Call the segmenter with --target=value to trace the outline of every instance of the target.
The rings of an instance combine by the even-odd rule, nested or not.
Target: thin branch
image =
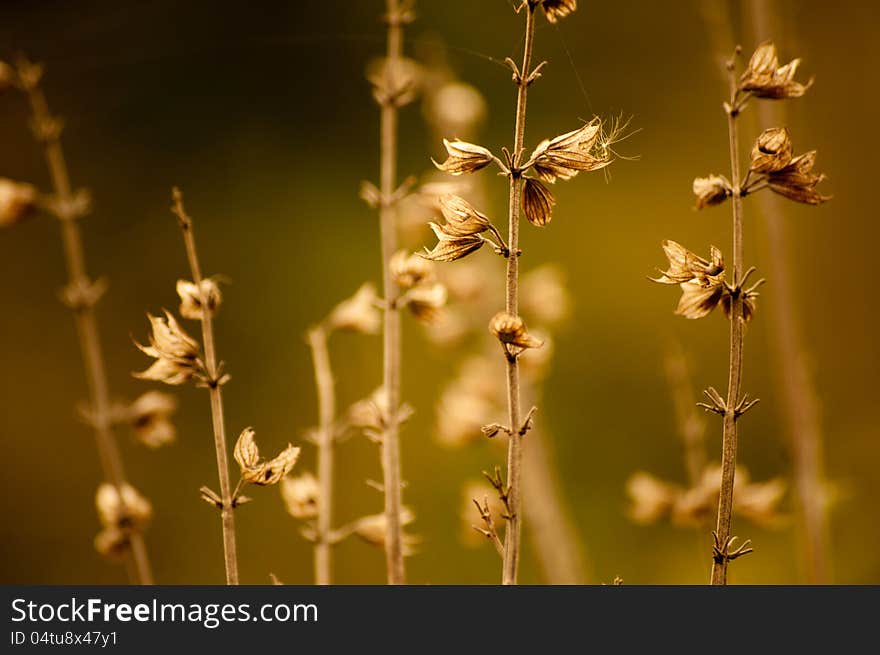
[[[177,218],[182,232],[187,256],[194,284],[201,294],[202,315],[201,319],[207,381],[210,397],[213,431],[222,506],[221,513],[226,579],[228,585],[239,585],[239,579],[235,532],[234,507],[234,497],[231,492],[225,425],[223,409],[222,388],[223,381],[220,374],[216,356],[212,314],[209,299],[202,283],[202,274],[196,247],[192,221],[184,208],[182,192],[175,187],[172,192],[173,202],[172,211]]]

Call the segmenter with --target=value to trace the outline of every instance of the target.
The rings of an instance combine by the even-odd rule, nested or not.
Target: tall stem
[[[397,165],[398,112],[394,99],[386,99],[381,105],[380,128],[380,189],[383,200],[380,209],[381,246],[383,270],[383,294],[386,301],[383,336],[383,386],[387,400],[387,423],[382,442],[382,456],[384,499],[384,511],[387,523],[386,550],[387,579],[389,584],[403,584],[405,580],[401,519],[401,475],[398,408],[400,404],[401,334],[400,310],[392,300],[399,292],[390,272],[390,260],[397,249],[396,212],[390,201],[396,185]],[[387,38],[387,64],[391,70],[395,70],[401,58],[403,35],[401,9],[397,0],[386,0]]]
[[[308,338],[312,355],[319,410],[318,449],[318,461],[317,468],[319,489],[318,500],[317,530],[314,553],[315,582],[319,585],[330,585],[332,575],[331,552],[331,540],[333,501],[335,396],[334,383],[327,345],[327,332],[320,326],[309,331]]]
[[[518,84],[513,157],[516,163],[511,170],[509,196],[509,220],[508,243],[510,254],[507,260],[506,289],[506,313],[513,315],[518,315],[518,252],[520,205],[522,178],[518,168],[520,155],[524,145],[527,97],[535,30],[535,5],[526,2],[526,19],[524,52]],[[509,585],[516,584],[517,580],[521,541],[522,518],[521,513],[522,501],[521,497],[522,437],[520,433],[521,412],[520,401],[520,374],[517,356],[507,355],[507,390],[510,433],[508,445],[508,462],[507,483],[509,487],[508,500],[510,511],[505,536],[503,560],[502,584]]]
[[[184,209],[181,191],[173,189],[174,204],[173,211],[177,217],[183,234],[186,252],[194,284],[201,294],[202,320],[201,318],[203,343],[212,417],[212,423],[222,504],[221,515],[226,577],[228,585],[239,585],[239,577],[236,544],[233,497],[230,483],[221,381],[217,362],[213,326],[213,317],[206,294],[202,286],[202,274],[196,247],[192,221]]]
[[[85,255],[78,215],[62,212],[59,217],[68,278],[68,288],[80,297],[81,302],[72,306],[90,395],[91,422],[94,429],[97,449],[104,478],[116,488],[119,501],[124,504],[122,488],[127,482],[123,462],[113,430],[107,376],[95,312],[95,299],[89,299],[86,293],[93,285],[86,272]],[[71,207],[75,200],[60,139],[60,128],[50,112],[43,91],[30,76],[26,74],[27,81],[23,85],[29,101],[34,127],[41,139],[56,199],[62,206]],[[130,569],[133,582],[146,585],[153,584],[152,572],[143,535],[134,531],[129,538],[133,565]],[[27,62],[21,62],[23,68],[33,66]]]
[[[784,415],[793,465],[795,496],[801,536],[806,581],[811,584],[828,584],[831,574],[828,516],[823,481],[822,432],[816,388],[806,363],[806,352],[791,269],[783,205],[775,194],[761,193],[756,196],[771,256],[767,258],[775,302],[768,304],[772,351],[777,363],[774,367],[782,394]],[[756,42],[768,40],[778,27],[779,21],[773,10],[774,2],[753,0],[748,3]],[[757,110],[762,129],[784,124],[784,103],[758,103]]]
[[[726,585],[727,579],[728,559],[726,555],[726,548],[730,537],[737,447],[737,415],[735,409],[739,400],[742,374],[743,330],[743,310],[741,293],[736,293],[732,299],[730,317],[730,345],[728,391],[725,411],[723,417],[722,466],[721,488],[716,528],[717,541],[722,551],[721,555],[716,554],[713,565],[711,581],[713,585]],[[742,201],[740,190],[739,149],[736,101],[736,79],[733,58],[728,65],[730,88],[730,100],[728,114],[728,124],[731,170],[733,218],[733,284],[738,290],[743,268]]]

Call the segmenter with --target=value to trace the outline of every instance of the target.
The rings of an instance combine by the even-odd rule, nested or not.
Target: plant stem
[[[319,410],[318,449],[318,458],[317,469],[319,489],[316,539],[314,549],[315,582],[319,585],[330,585],[332,572],[331,555],[331,544],[333,501],[335,397],[334,383],[327,345],[327,332],[323,327],[319,326],[309,331],[308,339],[312,355]]]
[[[739,402],[742,373],[743,331],[743,312],[742,295],[738,291],[732,299],[730,317],[730,345],[728,391],[723,419],[722,462],[721,488],[716,528],[717,540],[723,555],[715,557],[712,569],[712,585],[725,585],[727,581],[728,559],[725,552],[730,536],[737,447],[737,415],[735,408]],[[742,219],[742,200],[740,192],[739,149],[736,101],[735,57],[727,64],[730,86],[730,107],[728,112],[728,124],[731,170],[733,217],[733,274],[734,286],[738,289],[743,268]]]
[[[508,245],[510,253],[507,259],[506,290],[506,313],[513,315],[518,315],[518,253],[519,223],[522,176],[518,168],[520,155],[524,145],[527,96],[534,38],[536,5],[525,4],[526,17],[524,53],[518,81],[514,144],[512,153],[515,163],[509,177],[509,222]],[[508,477],[510,514],[505,535],[502,580],[503,585],[517,584],[521,540],[521,509],[522,505],[521,492],[522,438],[520,431],[520,380],[518,358],[514,355],[507,355],[507,388],[510,435],[508,443]]]
[[[776,195],[766,193],[755,196],[762,216],[769,249],[773,256],[767,258],[770,278],[773,282],[774,302],[768,305],[772,348],[777,364],[774,368],[782,394],[784,413],[793,465],[795,495],[803,550],[804,570],[808,584],[828,584],[831,572],[827,507],[823,481],[822,433],[817,392],[806,362],[806,353],[791,270],[783,204]],[[767,40],[777,29],[780,21],[771,1],[748,2],[756,42]],[[759,103],[757,109],[762,128],[785,124],[785,103]]]
[[[201,321],[205,363],[212,415],[212,422],[222,505],[221,513],[226,579],[228,585],[239,585],[239,577],[236,545],[234,511],[234,500],[231,490],[227,450],[227,443],[223,409],[222,388],[216,356],[212,312],[209,308],[208,297],[202,287],[203,279],[195,242],[192,220],[186,212],[183,203],[182,193],[176,187],[173,191],[173,212],[177,217],[184,239],[185,247],[193,281],[201,294],[202,317]]]
[[[397,249],[396,212],[389,200],[394,192],[397,174],[397,144],[398,116],[397,107],[393,99],[386,99],[381,105],[380,128],[380,189],[383,200],[380,207],[381,248],[383,271],[383,294],[386,301],[383,332],[383,386],[387,401],[387,423],[381,444],[384,494],[384,511],[387,523],[386,554],[387,579],[389,584],[403,584],[405,580],[401,519],[401,475],[398,409],[400,405],[401,325],[399,306],[391,301],[399,292],[390,272],[390,260]],[[398,0],[386,0],[387,39],[386,64],[393,69],[398,65],[402,54],[403,29],[401,11]]]
[[[112,427],[111,408],[106,371],[95,311],[95,301],[84,301],[73,308],[78,336],[90,395],[90,419],[94,429],[98,453],[104,477],[116,488],[119,501],[124,506],[122,488],[127,482],[123,462]],[[78,216],[63,214],[60,218],[62,239],[68,276],[69,289],[85,298],[85,293],[93,284],[86,273],[85,256]],[[64,206],[71,206],[75,200],[60,139],[60,129],[42,131],[42,144],[57,201]],[[137,531],[129,535],[133,565],[129,570],[133,572],[132,580],[138,584],[151,585],[153,580],[149,559],[143,535]],[[42,89],[37,84],[25,84],[24,88],[29,101],[34,127],[57,125],[50,112]],[[22,61],[20,67],[32,67],[29,62]]]
[[[707,463],[705,438],[706,426],[695,405],[695,395],[685,354],[680,344],[676,342],[670,349],[665,359],[665,370],[673,401],[678,429],[684,451],[685,461],[690,486],[695,487],[699,482]]]

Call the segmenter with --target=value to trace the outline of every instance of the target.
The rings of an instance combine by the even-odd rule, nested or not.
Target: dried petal
[[[312,519],[318,515],[319,489],[317,479],[308,471],[296,477],[286,477],[281,481],[280,490],[288,513],[296,519]]]
[[[506,312],[498,312],[491,320],[489,326],[489,330],[501,343],[524,349],[541,347],[543,342],[529,334],[521,317],[512,315]]]
[[[433,162],[436,167],[440,170],[453,175],[458,175],[475,172],[489,165],[495,159],[490,150],[481,146],[459,140],[449,141],[444,138],[443,142],[448,154],[447,159],[441,164]]]
[[[526,177],[523,187],[523,211],[528,221],[535,226],[542,227],[549,223],[552,217],[551,213],[556,202],[552,192],[537,179]]]
[[[693,183],[693,191],[697,198],[696,209],[702,209],[706,207],[723,203],[726,199],[732,195],[732,187],[728,180],[722,176],[712,175],[702,178],[696,178]]]
[[[377,334],[381,325],[381,314],[377,306],[378,298],[374,286],[370,283],[364,283],[352,297],[339,303],[330,314],[326,322],[329,329],[347,330],[369,334]]]
[[[179,311],[184,318],[195,320],[201,320],[203,316],[203,302],[207,307],[209,312],[214,315],[222,301],[222,296],[217,282],[211,278],[206,278],[201,281],[201,291],[195,283],[185,280],[178,280],[176,287],[181,303]]]

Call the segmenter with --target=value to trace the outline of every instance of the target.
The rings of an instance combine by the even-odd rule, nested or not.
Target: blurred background
[[[385,49],[380,1],[256,2],[243,6],[201,1],[59,2],[6,0],[0,4],[0,60],[21,51],[47,66],[44,85],[51,108],[65,119],[64,143],[74,184],[92,189],[96,211],[83,222],[89,272],[111,283],[98,311],[113,397],[132,398],[154,386],[130,377],[149,363],[131,342],[147,338],[145,312],[178,306],[174,283],[188,273],[180,233],[168,209],[172,184],[185,189],[206,273],[229,277],[216,325],[219,353],[233,379],[225,388],[229,434],[253,424],[265,452],[298,442],[318,418],[305,330],[366,280],[380,280],[378,219],[358,197],[359,181],[378,179],[378,113],[363,75],[367,62]],[[664,522],[642,527],[629,520],[626,480],[639,469],[684,485],[687,479],[664,360],[672,342],[685,350],[696,389],[726,386],[728,325],[720,314],[694,322],[673,315],[678,289],[654,286],[644,279],[666,263],[659,242],[669,237],[705,255],[711,242],[730,252],[729,205],[696,213],[690,185],[695,175],[729,174],[723,81],[700,3],[582,2],[575,14],[554,26],[539,18],[535,57],[551,62],[530,96],[526,144],[573,129],[593,116],[630,116],[637,133],[617,148],[638,158],[554,187],[559,203],[547,229],[523,225],[524,271],[551,260],[565,273],[573,314],[555,336],[555,358],[544,383],[538,423],[553,449],[558,475],[585,556],[587,581],[635,584],[702,584],[707,580],[711,537]],[[880,6],[853,1],[781,3],[778,41],[783,61],[803,56],[802,79],[815,75],[816,84],[803,99],[786,103],[787,119],[798,152],[817,148],[831,202],[817,208],[785,203],[786,236],[808,360],[818,395],[828,480],[832,483],[831,545],[835,583],[880,583],[876,499],[880,493],[876,378],[880,353],[875,328],[880,311],[869,298],[878,235],[874,193],[878,50],[874,46]],[[0,441],[4,450],[0,572],[2,583],[124,583],[125,568],[104,562],[91,546],[98,525],[93,498],[100,475],[92,434],[75,416],[86,390],[72,318],[56,297],[66,275],[56,220],[41,215],[1,233]],[[496,583],[501,565],[488,543],[474,550],[461,543],[462,484],[504,460],[504,452],[480,440],[456,449],[437,440],[435,404],[469,348],[438,349],[412,320],[406,320],[403,397],[417,410],[402,435],[405,502],[415,510],[420,552],[407,561],[412,583]],[[131,482],[153,501],[155,517],[146,537],[158,583],[174,584],[223,582],[219,517],[199,499],[198,487],[217,484],[208,402],[204,390],[178,389],[177,443],[153,452],[119,432]],[[417,21],[407,32],[407,53],[434,63],[484,94],[486,116],[473,138],[496,151],[511,141],[515,92],[502,59],[521,53],[522,22],[509,1],[419,0]],[[769,279],[747,333],[744,388],[763,401],[741,422],[740,461],[757,481],[792,474],[767,306],[774,301],[774,279]],[[254,501],[236,513],[242,582],[308,584],[312,579],[311,552],[275,488],[251,489]],[[735,517],[733,533],[752,539],[757,552],[731,566],[733,583],[795,583],[805,581],[794,521],[769,530]],[[381,511],[383,499],[363,481],[381,478],[377,447],[356,437],[338,448],[337,522]],[[11,91],[0,95],[0,176],[50,187],[41,154],[31,139],[24,99]],[[369,394],[381,380],[381,338],[341,334],[330,340],[341,408]],[[444,151],[418,102],[402,113],[400,171],[423,176]],[[382,550],[351,539],[335,551],[337,582],[382,583],[385,578]],[[766,274],[772,257],[756,204],[746,202],[746,262]],[[727,29],[749,54],[756,43],[747,5],[731,4]],[[506,183],[486,172],[483,210],[504,225]],[[545,580],[528,537],[521,580],[535,584]],[[710,458],[720,451],[720,421],[707,422]],[[758,132],[751,118],[743,122],[743,151]],[[306,444],[298,469],[312,468],[315,450]],[[410,247],[434,244],[425,227]],[[791,516],[795,505],[789,491],[781,509]],[[503,277],[494,276],[499,308]]]

